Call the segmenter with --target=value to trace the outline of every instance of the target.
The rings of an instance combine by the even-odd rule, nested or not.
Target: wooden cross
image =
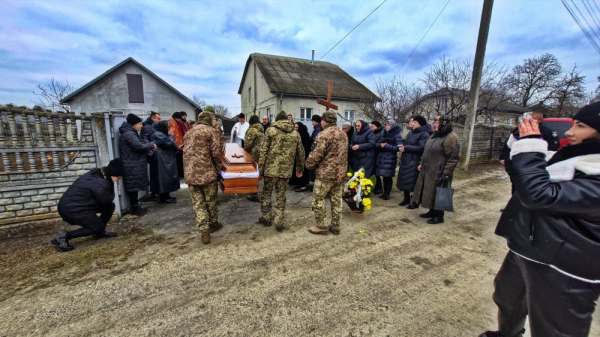
[[[330,107],[331,108],[335,110],[338,110],[338,106],[331,103],[331,99],[333,83],[333,80],[329,80],[328,87],[327,100],[325,100],[318,98],[316,103],[326,106],[326,111],[329,111]]]

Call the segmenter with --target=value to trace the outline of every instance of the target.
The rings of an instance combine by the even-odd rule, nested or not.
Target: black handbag
[[[445,182],[436,187],[436,192],[435,201],[433,209],[440,211],[454,212],[453,203],[453,199],[454,189],[448,186],[450,184],[447,182]]]

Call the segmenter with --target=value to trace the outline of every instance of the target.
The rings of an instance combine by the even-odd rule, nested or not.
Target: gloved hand
[[[442,175],[438,180],[439,183],[445,183],[450,181],[450,176],[446,175]]]

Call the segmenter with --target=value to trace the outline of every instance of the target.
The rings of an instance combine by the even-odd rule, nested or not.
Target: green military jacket
[[[260,154],[261,146],[265,138],[264,129],[260,123],[256,123],[249,127],[248,131],[246,133],[244,143],[244,150],[251,154],[255,162],[259,163]]]
[[[301,173],[304,169],[305,163],[305,154],[300,135],[294,131],[294,127],[291,121],[285,120],[280,120],[271,124],[271,127],[266,130],[265,138],[262,144],[259,159],[259,171],[262,176],[285,178],[290,178],[292,175],[294,160],[296,160],[296,170]]]
[[[188,185],[207,185],[216,182],[222,169],[222,150],[223,142],[219,132],[211,126],[200,124],[196,124],[193,128],[186,133],[183,139],[184,149],[185,149],[183,157],[185,176],[185,180]]]
[[[313,145],[313,149],[307,159],[306,166],[307,169],[316,169],[316,178],[323,181],[329,182],[342,183],[348,178],[346,176],[348,164],[348,136],[334,124],[329,124],[318,135]]]

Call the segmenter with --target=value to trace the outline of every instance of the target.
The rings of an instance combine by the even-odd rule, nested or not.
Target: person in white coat
[[[244,113],[240,113],[238,116],[238,121],[234,126],[231,132],[231,138],[230,142],[232,143],[236,143],[242,147],[243,147],[243,141],[244,143],[246,133],[249,128],[249,123],[246,122]]]

